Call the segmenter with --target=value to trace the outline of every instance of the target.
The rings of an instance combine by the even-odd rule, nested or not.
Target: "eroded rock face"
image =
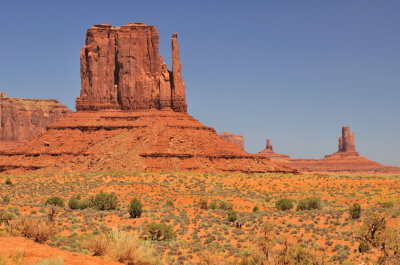
[[[338,147],[338,152],[356,152],[354,138],[354,131],[353,133],[351,132],[349,127],[348,126],[344,126],[343,128],[342,126],[342,135],[339,137],[338,142],[339,140]]]
[[[65,116],[71,112],[68,108],[57,100],[10,98],[4,93],[0,93],[0,141],[4,142],[8,142],[7,145],[11,145],[14,142],[19,142],[29,140],[34,136],[44,131],[47,125]]]
[[[244,141],[243,136],[234,134],[233,133],[225,132],[221,132],[223,133],[219,134],[220,138],[235,145],[243,150],[244,150]]]
[[[138,110],[170,108],[178,112],[186,112],[185,88],[181,73],[182,68],[180,63],[179,50],[176,32],[172,37],[172,72],[168,70],[159,53],[159,35],[156,27],[146,25],[142,23],[132,23],[119,27],[115,27],[105,24],[93,26],[87,31],[86,42],[80,53],[81,69],[81,92],[76,103],[77,110],[96,110],[109,109]]]

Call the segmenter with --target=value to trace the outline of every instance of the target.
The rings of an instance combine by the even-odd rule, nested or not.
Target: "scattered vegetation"
[[[129,207],[129,213],[132,219],[133,218],[140,218],[142,214],[143,210],[142,203],[136,198],[135,198],[131,200]]]
[[[298,211],[305,210],[314,210],[318,209],[318,210],[322,209],[322,203],[320,198],[315,197],[311,197],[309,198],[303,199],[298,202],[297,209]]]
[[[277,209],[281,211],[285,211],[289,210],[293,208],[293,201],[290,199],[286,198],[282,198],[282,199],[277,200],[275,205]]]

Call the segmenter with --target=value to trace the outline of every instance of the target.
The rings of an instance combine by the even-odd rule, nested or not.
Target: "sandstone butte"
[[[259,154],[268,158],[273,159],[290,159],[289,155],[279,154],[273,151],[273,147],[271,144],[270,139],[267,139],[266,141],[266,145],[265,149],[264,149],[257,154]]]
[[[228,132],[221,132],[223,133],[219,134],[220,138],[230,143],[235,145],[243,150],[245,150],[244,145],[244,141],[243,136],[235,134]]]
[[[276,163],[296,169],[302,172],[341,173],[374,174],[400,174],[400,167],[386,166],[370,160],[360,155],[356,151],[354,137],[354,133],[351,132],[349,127],[342,127],[342,134],[338,140],[338,152],[326,156],[322,159],[278,159],[280,160],[271,159]]]
[[[156,28],[142,23],[132,23],[119,27],[113,27],[105,24],[92,26],[87,32],[86,41],[80,53],[81,71],[81,90],[76,102],[77,111],[47,126],[46,132],[35,137],[25,144],[12,149],[0,152],[0,172],[17,173],[31,170],[44,173],[102,171],[134,171],[138,170],[159,171],[243,172],[297,172],[287,167],[273,163],[267,158],[249,154],[240,148],[221,139],[213,128],[205,126],[188,114],[177,38],[177,34],[172,34],[172,71],[168,70],[159,53],[159,36]]]
[[[2,92],[0,95],[0,150],[5,150],[17,146],[23,142],[29,140],[33,137],[45,131],[47,125],[65,116],[71,112],[68,108],[57,100],[49,99],[36,99],[14,98],[8,97],[8,94]]]

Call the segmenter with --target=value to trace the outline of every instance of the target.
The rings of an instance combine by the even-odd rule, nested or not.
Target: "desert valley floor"
[[[335,264],[375,264],[379,253],[374,249],[360,254],[358,241],[356,236],[366,216],[371,214],[386,215],[388,226],[399,224],[400,216],[399,199],[400,189],[399,176],[332,175],[318,174],[301,175],[285,174],[247,174],[231,173],[227,174],[207,173],[158,173],[140,172],[134,173],[110,172],[108,173],[74,173],[55,175],[34,175],[4,176],[0,177],[0,193],[3,199],[1,210],[2,214],[9,213],[16,219],[26,216],[32,219],[48,220],[51,205],[45,205],[46,200],[53,196],[59,196],[67,203],[69,199],[78,194],[84,199],[99,192],[113,193],[117,196],[118,204],[116,210],[104,211],[91,209],[73,210],[67,206],[59,207],[54,217],[55,234],[45,244],[60,249],[85,254],[94,254],[91,250],[85,248],[85,242],[99,235],[109,233],[112,228],[134,233],[141,240],[146,237],[148,225],[153,222],[165,224],[171,227],[175,236],[168,240],[145,240],[153,256],[165,264],[225,264],[222,262],[237,262],[253,250],[257,250],[260,238],[267,237],[277,245],[294,245],[305,249]],[[322,208],[313,210],[296,210],[296,203],[308,197],[321,198]],[[143,215],[139,218],[130,218],[128,211],[129,202],[135,197],[143,203]],[[27,248],[26,240],[16,238],[22,253],[21,261],[36,262],[40,256],[30,257],[31,248]],[[293,199],[294,208],[285,211],[278,210],[276,206],[277,201],[283,198]],[[357,202],[362,206],[361,219],[352,219],[349,215],[349,206]],[[59,250],[49,248],[43,252],[42,258],[56,258],[61,255]],[[4,260],[10,260],[16,251],[2,246],[0,253]],[[90,264],[85,262],[81,263],[64,257],[64,264]],[[237,219],[229,220],[231,211],[237,212]],[[2,232],[4,236],[7,232],[7,223],[3,221]],[[197,263],[205,260],[205,257],[212,259],[215,263]],[[103,257],[106,265],[110,258]]]

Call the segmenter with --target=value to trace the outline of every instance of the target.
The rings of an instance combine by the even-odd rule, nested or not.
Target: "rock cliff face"
[[[237,146],[243,150],[244,150],[244,141],[243,136],[234,134],[227,132],[223,132],[218,136],[224,140]]]
[[[354,133],[352,133],[351,134],[350,129],[348,126],[344,126],[343,128],[342,126],[342,135],[339,137],[338,142],[339,140],[338,147],[338,152],[356,152],[355,150]]]
[[[19,142],[29,140],[34,136],[44,131],[47,125],[65,116],[71,112],[68,108],[57,100],[10,98],[5,94],[6,93],[0,93],[0,142],[8,142],[6,146],[14,144],[11,142]]]
[[[270,141],[270,139],[267,139],[266,142],[266,148],[259,152],[259,154],[270,159],[289,159],[289,156],[287,155],[275,153],[273,150],[273,147]]]
[[[153,26],[148,26],[142,23],[132,23],[121,27],[115,27],[105,24],[93,26],[87,31],[86,42],[80,53],[81,69],[81,92],[76,103],[77,110],[96,110],[109,109],[138,110],[171,108],[178,112],[186,112],[185,88],[181,73],[181,66],[176,32],[172,37],[172,72],[168,70],[159,53],[159,37],[157,29]]]

